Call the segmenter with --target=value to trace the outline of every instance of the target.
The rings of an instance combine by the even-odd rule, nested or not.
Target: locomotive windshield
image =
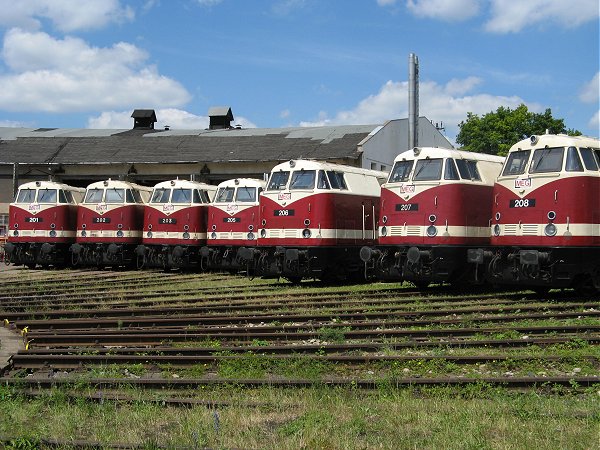
[[[598,164],[600,161],[600,151],[597,154],[599,158],[598,160],[595,158],[593,150],[590,148],[581,148],[580,150],[583,161],[587,170],[598,170],[599,167]]]
[[[219,189],[217,193],[215,202],[218,203],[228,203],[233,201],[235,188],[233,187],[223,187]]]
[[[523,174],[528,163],[531,151],[529,150],[520,150],[509,154],[506,164],[502,173],[502,176],[519,175]]]
[[[460,175],[462,179],[467,179],[472,180],[481,181],[481,178],[477,168],[477,161],[473,160],[469,160],[457,159],[456,162]]]
[[[35,199],[36,190],[34,189],[21,189],[18,193],[16,201],[16,203],[33,203]]]
[[[444,174],[444,179],[447,180],[459,180],[460,178],[454,161],[451,157],[445,160],[447,161],[446,162]]]
[[[392,183],[397,182],[405,182],[409,180],[409,177],[414,164],[414,160],[405,160],[401,161],[397,161],[394,166],[390,175],[388,182]]]
[[[56,203],[57,199],[57,191],[54,189],[39,189],[38,194],[38,203]]]
[[[236,195],[236,201],[239,202],[255,202],[256,200],[256,188],[254,187],[238,187]]]
[[[560,172],[562,168],[563,157],[564,153],[564,147],[558,148],[547,148],[535,149],[529,173],[537,173]]]
[[[124,203],[125,197],[125,190],[121,188],[110,188],[106,190],[105,201],[107,203]]]
[[[439,158],[434,159],[426,159],[418,160],[416,166],[413,181],[426,181],[439,180],[441,177],[442,166],[443,160]]]
[[[347,189],[347,187],[345,181],[343,172],[328,171],[327,173],[332,189],[343,189],[343,190]]]
[[[103,195],[104,191],[103,189],[88,189],[85,198],[84,203],[98,203],[102,202]]]
[[[171,189],[163,188],[156,188],[152,194],[151,203],[168,203],[171,192]]]
[[[293,172],[290,184],[290,190],[301,189],[313,189],[315,185],[315,180],[316,172],[313,170],[305,171],[304,169],[299,171],[295,171]]]
[[[271,178],[267,187],[267,190],[280,190],[284,189],[287,183],[289,177],[290,171],[280,171],[278,172],[272,172]]]
[[[191,203],[192,197],[192,189],[177,188],[173,190],[171,199],[171,203],[186,204]]]

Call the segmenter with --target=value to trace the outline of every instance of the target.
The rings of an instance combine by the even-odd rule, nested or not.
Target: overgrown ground
[[[319,388],[296,390],[263,389],[257,390],[240,390],[233,385],[218,391],[204,392],[206,397],[232,400],[232,406],[216,409],[204,407],[178,408],[162,406],[160,402],[139,401],[98,403],[80,399],[69,400],[63,391],[57,390],[32,400],[3,387],[0,394],[0,435],[20,437],[11,444],[17,448],[36,443],[40,438],[66,441],[83,439],[105,443],[125,443],[141,445],[147,448],[158,446],[186,448],[314,448],[465,449],[597,449],[600,437],[600,393],[592,390],[577,395],[553,393],[516,393],[478,385],[463,389],[388,389],[384,387],[375,392]],[[136,391],[126,390],[127,395],[136,396]]]

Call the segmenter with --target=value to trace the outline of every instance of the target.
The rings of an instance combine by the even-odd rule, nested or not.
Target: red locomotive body
[[[214,196],[215,187],[207,184],[177,179],[158,183],[154,188],[150,201],[145,207],[142,244],[136,248],[138,268],[145,266],[171,268],[191,267],[199,263],[199,248],[206,243],[206,221],[208,204]]]
[[[379,206],[380,183],[387,177],[386,173],[327,163],[300,160],[283,163],[273,168],[267,187],[260,199],[261,228],[259,232],[258,248],[255,252],[255,272],[264,276],[283,276],[296,282],[305,276],[336,280],[361,273],[359,253],[361,246],[375,243],[375,228]]]
[[[426,286],[431,282],[459,282],[465,278],[468,269],[464,263],[469,245],[489,245],[489,228],[493,183],[502,166],[503,158],[482,154],[438,148],[416,148],[398,155],[387,183],[382,186],[378,247],[366,247],[361,250],[361,257],[365,263],[366,270],[383,279],[409,280],[418,286]]]
[[[39,264],[44,266],[51,265],[67,265],[70,261],[68,249],[71,244],[75,242],[77,205],[83,196],[84,189],[76,188],[60,183],[49,181],[37,181],[24,184],[20,186],[14,202],[9,205],[9,229],[8,240],[5,246],[7,260],[15,264],[23,264],[32,268]]]
[[[74,264],[96,265],[102,267],[108,265],[115,266],[128,265],[133,262],[133,250],[141,241],[144,207],[144,203],[149,197],[150,189],[127,182],[108,179],[104,181],[90,184],[87,188],[83,202],[78,206],[76,243],[71,246]]]
[[[257,243],[257,232],[259,225],[259,197],[267,182],[255,179],[239,178],[225,181],[218,185],[215,199],[208,207],[208,245],[201,249],[203,268],[218,268],[236,271],[246,267],[249,255],[246,249],[255,247]]]
[[[511,148],[504,167],[495,185],[493,202],[492,243],[495,247],[493,252],[474,249],[469,256],[469,262],[486,267],[488,277],[492,283],[522,285],[542,292],[552,288],[574,287],[585,294],[600,290],[600,140],[591,138],[560,135],[539,135],[519,142]]]

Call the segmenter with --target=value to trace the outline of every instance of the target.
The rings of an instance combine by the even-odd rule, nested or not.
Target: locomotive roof
[[[365,175],[386,179],[389,174],[386,172],[378,171],[331,163],[319,161],[298,159],[299,160],[292,160],[276,165],[272,170],[272,172],[287,170],[315,170],[338,171]]]
[[[264,187],[266,186],[266,182],[262,180],[258,179],[248,178],[236,178],[234,179],[226,180],[222,182],[217,186],[218,188],[225,187]]]
[[[204,183],[182,179],[176,179],[172,180],[169,180],[158,183],[153,188],[170,188],[174,187],[177,188],[200,189],[205,189],[214,190],[215,186]]]
[[[126,181],[110,179],[92,183],[87,186],[87,189],[104,189],[105,187],[114,188],[123,188],[127,189],[130,188],[139,190],[144,191],[150,191],[153,189],[148,187],[143,186],[133,183]]]
[[[472,152],[444,148],[424,147],[417,147],[417,148],[400,153],[395,159],[395,161],[399,161],[403,159],[413,159],[416,157],[415,150],[419,150],[418,157],[421,159],[425,157],[436,158],[443,158],[464,159],[484,161],[495,162],[503,162],[505,158],[501,156]]]
[[[24,183],[19,186],[19,189],[34,189],[38,188],[47,189],[59,189],[68,190],[72,191],[85,192],[85,189],[71,186],[66,184],[53,181],[33,181],[31,182]]]
[[[600,148],[600,140],[597,138],[585,136],[571,136],[563,134],[544,134],[542,135],[534,135],[526,139],[521,140],[512,146],[509,151],[510,152],[518,151],[524,149],[547,147],[564,147],[568,146],[587,147]]]

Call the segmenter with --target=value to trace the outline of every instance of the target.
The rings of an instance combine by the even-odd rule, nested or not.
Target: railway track
[[[2,370],[0,382],[31,392],[36,389],[84,385],[97,389],[116,389],[124,385],[146,389],[179,390],[216,386],[304,388],[310,386],[375,389],[383,384],[394,387],[461,386],[475,383],[510,388],[538,389],[549,386],[585,388],[600,383],[600,303],[595,299],[582,300],[565,294],[542,300],[523,292],[454,292],[443,287],[423,293],[398,285],[368,285],[330,289],[311,283],[295,286],[262,280],[253,282],[214,274],[194,274],[81,271],[96,278],[85,282],[59,272],[56,280],[45,274],[28,283],[17,276],[4,280],[7,288],[0,300],[0,316],[5,326],[21,333],[28,349],[13,355],[8,366]]]

